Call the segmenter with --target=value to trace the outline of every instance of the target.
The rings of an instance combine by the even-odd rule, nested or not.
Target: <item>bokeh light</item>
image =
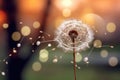
[[[18,32],[13,32],[12,37],[13,40],[15,41],[19,41],[21,38],[21,34]]]
[[[78,0],[53,0],[54,3],[57,7],[58,8],[61,10],[66,9],[66,8],[72,10],[72,11],[76,9],[79,4],[80,1]]]
[[[118,63],[118,58],[116,57],[110,57],[108,63],[109,61],[109,64],[111,67],[115,67]]]
[[[56,59],[55,57],[53,60],[53,63],[57,63],[58,61],[57,57]]]
[[[17,47],[21,47],[21,43],[19,43],[18,42]]]
[[[116,28],[116,25],[114,23],[110,22],[111,23],[108,23],[106,27],[107,31],[111,33],[111,32],[115,32]]]
[[[87,61],[89,60],[88,57],[84,57],[83,61],[86,63],[90,63]]]
[[[36,44],[38,46],[42,43],[39,41],[37,41]]]
[[[83,14],[83,16],[81,18],[83,22],[89,24],[87,25],[91,25],[90,26],[96,33],[97,31],[96,35],[97,33],[97,36],[102,36],[103,38],[103,34],[105,31],[105,23],[104,19],[100,16],[96,14],[92,13],[88,13],[90,14]]]
[[[10,26],[9,25],[8,23],[4,23],[3,26],[4,29],[6,29]]]
[[[36,28],[40,28],[40,22],[36,21],[33,23],[33,28],[38,29]]]
[[[49,58],[49,53],[46,49],[42,49],[41,51],[40,49],[39,56],[39,60],[42,62],[47,62]]]
[[[101,57],[105,58],[108,57],[108,51],[104,49],[103,50],[102,49],[100,53]]]
[[[21,29],[21,34],[24,36],[28,36],[31,32],[31,30],[29,26],[23,26]]]
[[[95,48],[101,48],[102,46],[102,41],[100,40],[94,40],[93,45]]]
[[[5,72],[1,72],[1,75],[5,76],[6,75]]]
[[[73,0],[56,0],[57,3],[55,4],[60,8],[62,7],[67,8],[71,8],[69,7],[73,6],[73,2],[72,4]]]
[[[80,53],[76,53],[75,57],[75,61],[78,62],[80,62],[82,59],[82,55]]]
[[[37,61],[33,63],[32,67],[33,71],[40,71],[42,67],[42,64],[41,66],[40,62]]]
[[[51,47],[53,45],[50,43],[49,42],[48,47]]]

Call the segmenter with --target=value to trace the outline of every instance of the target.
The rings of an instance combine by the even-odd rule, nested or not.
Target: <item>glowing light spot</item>
[[[71,14],[71,10],[69,9],[63,9],[62,13],[64,17],[69,17]]]
[[[108,51],[106,50],[102,50],[100,53],[101,57],[106,58],[108,55]]]
[[[69,62],[73,64],[73,61],[71,61]]]
[[[37,41],[36,44],[38,46],[42,43],[39,41]]]
[[[9,57],[13,56],[11,55],[13,54],[9,54]]]
[[[35,51],[36,50],[32,50],[33,54]]]
[[[77,63],[75,66],[76,67],[78,67]]]
[[[110,48],[114,48],[114,46],[110,46]]]
[[[80,69],[80,67],[77,68]]]
[[[23,24],[23,22],[19,22],[19,24]]]
[[[31,44],[34,45],[34,43]]]
[[[40,71],[42,67],[40,63],[39,62],[35,62],[34,64],[33,62],[32,69],[35,71]]]
[[[110,57],[109,60],[109,65],[113,67],[114,67],[118,64],[118,60],[117,57]]]
[[[40,50],[39,56],[39,60],[42,62],[47,62],[49,58],[49,52],[45,49],[41,49],[43,50]]]
[[[75,57],[75,61],[78,62],[80,62],[82,59],[82,55],[80,53],[76,53]]]
[[[36,29],[40,27],[40,23],[37,21],[36,20],[33,24],[33,27]]]
[[[1,75],[5,76],[6,75],[5,72],[1,72]]]
[[[79,6],[79,2],[81,2],[81,0],[55,0],[53,1],[57,8],[59,8],[61,10],[65,9],[63,8],[68,8],[72,10],[74,10]]]
[[[62,5],[66,7],[71,7],[72,3],[72,0],[62,0]]]
[[[21,37],[21,34],[18,32],[13,32],[12,37],[13,40],[15,41],[19,41]]]
[[[82,18],[83,21],[90,25],[94,25],[95,21],[94,15],[92,14],[86,14],[88,15],[84,15]]]
[[[82,60],[84,60],[84,62],[88,62],[88,57],[86,57]]]
[[[5,28],[6,30],[9,26],[9,24],[5,23],[3,25],[4,30]]]
[[[31,33],[31,29],[27,26],[23,26],[21,30],[21,32],[23,36],[27,36]]]
[[[38,31],[41,33],[43,33],[43,31]]]
[[[19,43],[18,42],[17,47],[21,47],[21,43]]]
[[[107,31],[111,33],[114,32],[115,32],[116,28],[116,25],[115,24],[111,22],[112,23],[108,23],[106,27]]]
[[[39,40],[41,37],[42,36],[38,36]]]
[[[13,53],[17,53],[17,51],[14,47],[13,49]]]
[[[55,51],[56,49],[57,48],[52,48],[52,51]]]
[[[102,43],[101,40],[95,40],[93,44],[94,47],[97,48],[101,48],[102,47]]]
[[[58,61],[58,59],[56,57],[54,60],[53,58],[53,63],[57,63]]]
[[[29,40],[32,40],[34,38],[30,37]]]
[[[5,63],[6,64],[8,64],[7,60]]]
[[[85,62],[88,64],[89,64],[89,61]]]
[[[48,47],[51,47],[53,45],[50,43],[49,42]]]
[[[103,34],[106,30],[105,29],[105,23],[104,19],[100,16],[96,14],[92,13],[86,13],[88,14],[83,14],[83,16],[81,18],[82,21],[87,24],[91,26],[90,27],[97,33],[97,36],[103,36]]]

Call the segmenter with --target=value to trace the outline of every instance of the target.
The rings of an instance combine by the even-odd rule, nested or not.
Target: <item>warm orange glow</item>
[[[40,12],[40,11],[44,6],[44,2],[46,1],[42,0],[19,0],[19,5],[20,11],[28,13],[26,12],[30,13],[28,12],[33,13]]]
[[[64,21],[64,19],[59,17],[55,20],[54,24],[56,28]]]
[[[70,17],[71,13],[71,10],[69,9],[63,9],[62,13],[64,17]]]
[[[90,14],[86,14],[88,15],[84,15],[82,18],[82,20],[86,23],[90,25],[94,25],[95,23],[95,19],[94,15]]]
[[[104,27],[103,23],[104,25],[104,21],[102,17],[96,14],[92,13],[89,14],[86,14],[81,17],[83,18],[81,18],[84,23],[86,23],[92,27],[95,31],[100,30],[102,29],[99,27]],[[104,33],[102,31],[104,31],[103,29],[101,32]]]
[[[97,10],[104,11],[106,12],[111,9],[111,7],[113,3],[113,1],[111,0],[94,0],[93,3],[94,1],[93,5]]]
[[[0,10],[0,27],[3,23],[4,21],[5,23],[6,17],[6,13],[4,11]]]
[[[76,9],[78,6],[79,0],[53,0],[54,4],[61,10],[66,9],[64,8],[68,8],[72,10]]]
[[[83,9],[83,14],[86,14],[94,12],[93,11],[93,9],[89,7],[87,7]]]

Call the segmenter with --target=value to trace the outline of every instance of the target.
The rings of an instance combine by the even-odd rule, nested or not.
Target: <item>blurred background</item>
[[[93,29],[95,38],[91,45],[89,49],[76,53],[76,58],[77,66],[76,64],[77,72],[77,80],[120,80],[120,39],[119,34],[120,36],[120,0],[0,0],[0,80],[62,80],[73,80],[73,69],[72,52],[66,52],[62,49],[57,47],[58,43],[54,41],[55,31],[63,21],[70,19],[75,19],[82,20],[82,22],[87,24]]]

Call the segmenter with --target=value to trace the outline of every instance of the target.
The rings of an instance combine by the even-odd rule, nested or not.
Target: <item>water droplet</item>
[[[48,47],[51,47],[52,46],[50,42],[48,45]]]
[[[1,75],[5,76],[5,72],[1,72]]]
[[[36,44],[38,46],[42,43],[39,41],[37,41]]]
[[[14,47],[13,49],[13,53],[17,53],[17,51]]]
[[[8,64],[7,60],[5,63],[6,64]]]
[[[84,62],[87,62],[88,61],[88,57],[85,57],[84,60]]]
[[[21,47],[21,43],[19,43],[18,42],[17,47]]]
[[[56,57],[54,60],[53,58],[53,63],[57,63],[58,61],[58,59]]]

